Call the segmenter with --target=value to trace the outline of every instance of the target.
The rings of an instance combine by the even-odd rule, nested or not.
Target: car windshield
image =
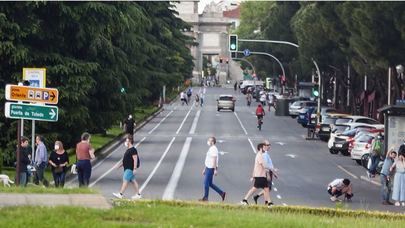
[[[374,138],[372,135],[367,134],[363,134],[363,135],[359,137],[358,142],[368,142]]]
[[[338,124],[347,123],[351,122],[352,119],[350,118],[338,118],[335,123]]]
[[[345,131],[345,129],[346,131],[348,127],[344,125],[336,125],[334,128],[334,132],[336,133],[340,133]]]
[[[336,118],[332,118],[328,117],[323,120],[323,124],[335,124]]]
[[[219,100],[226,101],[231,101],[234,99],[231,97],[227,96],[223,96],[219,98]]]
[[[351,130],[347,130],[342,133],[342,135],[347,136],[354,136],[356,134],[357,130],[355,129]]]

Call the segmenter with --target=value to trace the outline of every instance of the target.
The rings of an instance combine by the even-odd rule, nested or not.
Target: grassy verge
[[[304,211],[288,211],[288,206],[284,211],[276,207],[270,210],[263,207],[251,207],[247,208],[240,206],[218,205],[191,203],[184,203],[153,201],[139,201],[134,203],[130,203],[115,207],[110,210],[104,210],[75,207],[58,207],[54,208],[40,207],[9,207],[0,209],[0,227],[24,227],[28,226],[39,227],[54,227],[56,223],[60,227],[69,227],[73,224],[78,227],[136,227],[140,226],[157,227],[165,226],[170,227],[312,227],[401,227],[405,221],[403,217],[398,216],[384,219],[371,213],[366,216],[357,217],[348,215],[336,216],[315,215]],[[28,212],[35,210],[35,213]]]
[[[10,187],[6,187],[0,186],[0,193],[30,193],[51,194],[94,194],[98,193],[97,191],[89,188],[45,188],[37,186],[28,186],[24,188],[14,186]]]

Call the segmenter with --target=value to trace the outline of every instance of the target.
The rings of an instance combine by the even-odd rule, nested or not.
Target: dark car
[[[350,155],[349,150],[349,145],[352,140],[355,136],[360,130],[358,129],[351,129],[353,130],[348,130],[339,135],[338,134],[335,138],[334,144],[332,148],[336,153],[340,152],[341,154],[345,156],[349,156]]]
[[[322,123],[321,121],[320,127],[318,133],[318,137],[323,141],[327,141],[329,140],[332,126],[332,124],[333,126],[338,118],[337,117],[327,116],[325,118],[324,116]]]
[[[303,127],[307,127],[308,124],[310,124],[309,121],[311,119],[311,123],[315,124],[315,118],[311,118],[311,116],[314,113],[316,113],[316,108],[314,107],[306,107],[308,108],[304,108],[299,114],[297,119],[297,123],[301,124]]]

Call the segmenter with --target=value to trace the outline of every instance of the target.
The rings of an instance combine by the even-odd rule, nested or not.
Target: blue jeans
[[[213,185],[214,168],[207,168],[205,169],[204,186],[204,195],[203,199],[207,199],[208,201],[209,189],[210,187],[216,191],[216,192],[222,196],[223,192],[221,189],[214,184]]]
[[[387,202],[389,201],[389,197],[391,193],[392,190],[390,181],[387,180],[387,176],[386,176],[382,174],[380,176],[381,190],[381,194],[383,201]]]
[[[19,186],[22,187],[26,187],[27,183],[27,172],[20,172]]]
[[[380,160],[380,156],[378,155],[372,155],[371,158],[371,162],[372,160],[371,166],[369,172],[373,175],[375,175],[377,171],[376,169],[377,169],[378,164]]]
[[[90,160],[78,160],[76,164],[78,176],[79,182],[79,187],[87,187],[89,184],[89,182],[91,175],[92,168]]]
[[[59,173],[53,172],[52,172],[55,184],[55,187],[61,187],[63,188],[64,186],[66,173],[64,171]]]

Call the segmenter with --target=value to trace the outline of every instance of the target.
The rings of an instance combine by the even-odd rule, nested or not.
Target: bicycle
[[[258,117],[257,115],[258,121],[258,126],[257,126],[260,132],[262,127],[263,121],[263,117],[264,116],[260,115]]]

